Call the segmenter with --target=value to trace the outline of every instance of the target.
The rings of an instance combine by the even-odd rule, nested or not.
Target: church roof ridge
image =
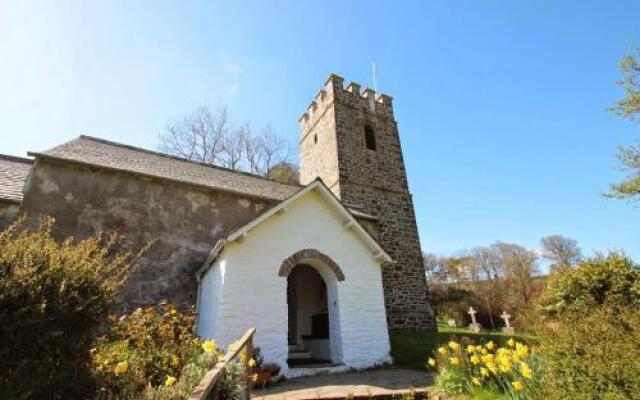
[[[176,160],[225,171],[277,183],[278,184],[291,186],[299,188],[303,187],[302,185],[289,183],[280,182],[272,178],[244,171],[234,170],[233,169],[216,165],[199,161],[192,160],[182,157],[169,154],[140,147],[126,144],[88,135],[82,134],[78,137],[81,138],[98,142],[105,144],[116,146],[165,158]]]
[[[248,196],[276,200],[283,200],[303,186],[284,183],[265,177],[187,159],[133,146],[86,135],[82,135],[74,139],[43,152],[28,152],[30,156],[55,159],[114,170],[129,172],[148,177],[162,179],[230,192]]]

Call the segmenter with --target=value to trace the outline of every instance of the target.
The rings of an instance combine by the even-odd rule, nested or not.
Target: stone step
[[[289,347],[288,348],[289,352],[298,350],[303,349],[300,345],[296,344],[291,344],[287,346]]]
[[[288,356],[289,359],[307,359],[311,358],[311,354],[308,350],[304,349],[297,349],[295,350],[290,350]]]

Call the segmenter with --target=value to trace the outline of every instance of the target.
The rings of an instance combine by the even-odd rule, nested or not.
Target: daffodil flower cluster
[[[449,375],[453,373],[457,374],[466,385],[466,391],[471,394],[478,388],[483,387],[488,390],[508,394],[513,399],[528,399],[538,386],[541,365],[540,361],[531,351],[528,345],[518,342],[511,337],[504,347],[500,347],[493,340],[482,344],[469,343],[464,345],[453,340],[439,347],[433,356],[427,359],[427,368],[434,369],[440,374],[445,372]]]

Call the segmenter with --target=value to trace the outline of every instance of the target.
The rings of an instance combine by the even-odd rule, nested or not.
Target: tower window
[[[365,134],[365,138],[366,148],[369,150],[376,150],[376,142],[375,133],[373,129],[370,125],[365,125],[365,129],[364,130]]]
[[[314,134],[314,144],[317,144],[318,138],[317,134]]]

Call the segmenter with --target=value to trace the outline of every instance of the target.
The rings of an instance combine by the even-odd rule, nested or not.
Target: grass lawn
[[[477,334],[472,332],[465,328],[451,328],[439,322],[437,331],[430,331],[420,332],[400,330],[390,331],[391,351],[395,366],[418,369],[426,369],[426,361],[427,357],[431,356],[440,345],[448,343],[450,340],[463,341],[471,341],[475,343],[484,343],[492,340],[499,345],[504,345],[511,336],[504,335],[499,331],[488,331]],[[534,336],[513,336],[516,340],[529,343],[536,340]]]

